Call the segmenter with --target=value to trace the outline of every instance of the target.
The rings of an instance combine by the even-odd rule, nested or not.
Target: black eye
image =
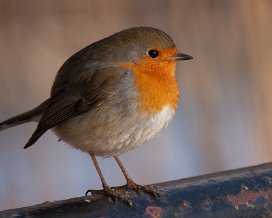
[[[148,55],[152,58],[156,58],[158,55],[159,54],[157,50],[154,50],[152,49],[148,51]]]

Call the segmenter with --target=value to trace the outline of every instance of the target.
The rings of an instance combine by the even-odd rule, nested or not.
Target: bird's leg
[[[155,188],[149,185],[140,185],[134,182],[129,175],[123,165],[118,156],[114,156],[115,159],[123,174],[127,182],[125,186],[126,187],[129,189],[130,189],[134,190],[138,192],[143,191],[148,193],[154,196],[158,196],[159,194],[153,189]]]
[[[131,207],[133,203],[129,198],[128,198],[124,195],[110,188],[105,179],[100,168],[96,158],[95,155],[90,153],[91,158],[99,175],[100,179],[102,183],[104,193],[109,196],[115,199],[118,199],[129,204]],[[87,190],[85,196],[87,196],[89,192],[96,192],[93,190]]]
[[[104,190],[110,190],[110,188],[105,179],[100,168],[96,158],[94,154],[90,154],[92,160],[99,175],[100,179],[102,183],[102,186]]]

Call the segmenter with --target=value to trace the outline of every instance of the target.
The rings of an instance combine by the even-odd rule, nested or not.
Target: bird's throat
[[[154,71],[149,70],[145,69],[139,70],[135,69],[135,77],[136,85],[139,91],[140,110],[145,113],[151,114],[155,114],[161,111],[164,107],[168,105],[174,110],[176,110],[178,102],[178,95],[179,95],[177,82],[174,76],[164,72],[158,71],[163,69],[153,69]],[[175,69],[171,69],[172,73]]]
[[[151,60],[143,60],[139,63],[135,64],[122,64],[122,66],[128,68],[133,72],[135,79],[136,86],[139,92],[139,102],[140,110],[144,113],[151,115],[153,115],[159,112],[166,106],[168,106],[174,110],[176,110],[178,102],[178,96],[179,94],[177,82],[175,78],[175,69],[176,63],[172,61],[167,61],[155,62]]]

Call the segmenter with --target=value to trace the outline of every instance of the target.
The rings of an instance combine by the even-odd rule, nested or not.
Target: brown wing
[[[116,86],[120,81],[121,77],[126,73],[125,69],[117,67],[113,65],[106,65],[92,59],[92,52],[91,48],[87,47],[72,56],[63,64],[58,73],[51,91],[51,96],[48,100],[47,104],[44,108],[41,119],[34,133],[26,144],[24,148],[27,148],[34,144],[47,130],[70,118],[74,117],[87,111],[91,108],[97,105],[106,99],[111,97],[109,96],[116,91]]]
[[[41,119],[35,131],[29,140],[23,148],[27,148],[34,144],[47,130],[59,124],[69,118],[74,117],[89,110],[91,106],[95,104],[98,99],[99,95],[97,93],[93,93],[91,102],[86,100],[80,95],[76,93],[64,93],[66,94],[61,94],[53,96],[49,99],[47,106],[44,111]]]

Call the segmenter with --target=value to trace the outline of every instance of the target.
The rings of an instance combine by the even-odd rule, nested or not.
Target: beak
[[[188,60],[193,59],[193,57],[189,55],[181,53],[178,53],[170,59],[175,60],[177,61],[180,60]]]

